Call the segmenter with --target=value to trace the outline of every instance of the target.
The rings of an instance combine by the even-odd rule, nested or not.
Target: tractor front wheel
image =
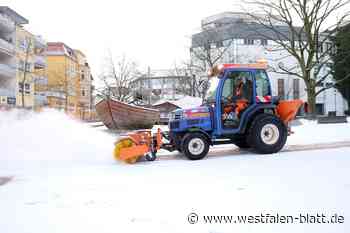
[[[248,142],[256,152],[263,154],[267,154],[276,153],[280,151],[284,146],[286,142],[288,133],[286,125],[276,116],[271,114],[261,114],[255,118],[249,130],[248,137]]]
[[[199,133],[189,133],[184,136],[184,137],[182,141],[182,151],[187,158],[191,160],[198,160],[204,158],[207,154],[209,150],[209,143],[207,139],[203,134]]]

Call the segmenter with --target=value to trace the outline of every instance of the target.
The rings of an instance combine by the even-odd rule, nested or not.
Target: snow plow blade
[[[277,113],[280,119],[286,124],[294,119],[300,107],[302,106],[303,102],[302,100],[281,100],[283,101],[279,101],[279,103],[277,106]]]
[[[151,130],[144,130],[132,132],[127,134],[127,136],[122,138],[115,143],[114,156],[115,159],[121,161],[131,164],[135,163],[142,157],[148,154],[152,154],[153,157],[147,156],[146,159],[149,160],[154,160],[157,150],[159,150],[162,143],[162,136],[161,131],[162,130],[158,129],[156,134],[153,136]]]

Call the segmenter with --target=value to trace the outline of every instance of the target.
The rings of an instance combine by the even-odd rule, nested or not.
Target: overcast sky
[[[123,54],[138,62],[142,68],[149,66],[153,69],[162,69],[171,68],[175,61],[187,60],[189,56],[190,36],[200,29],[201,18],[224,11],[239,11],[239,6],[235,4],[236,0],[220,0],[214,1],[204,0],[200,1],[180,0],[149,0],[145,1],[139,0],[100,0],[96,1],[72,0],[61,0],[57,1],[41,0],[2,0],[0,5],[6,5],[12,8],[29,20],[29,24],[25,27],[35,34],[41,34],[48,41],[61,41],[74,48],[80,49],[87,55],[93,70],[94,75],[98,75],[109,48],[115,57]]]

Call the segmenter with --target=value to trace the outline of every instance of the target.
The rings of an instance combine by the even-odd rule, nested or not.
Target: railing
[[[48,78],[44,76],[38,76],[34,78],[34,81],[35,85],[48,85]]]
[[[2,31],[11,32],[15,30],[15,22],[14,22],[9,18],[6,16],[2,14],[0,14],[0,31]]]
[[[11,55],[15,55],[15,50],[14,45],[5,40],[1,38],[0,39],[0,52],[3,51],[4,51],[8,54]]]
[[[45,57],[38,55],[36,55],[35,58],[35,66],[38,67],[46,67],[47,63]]]
[[[47,91],[46,94],[47,97],[54,97],[64,99],[66,98],[66,96],[63,92],[55,91]]]
[[[44,95],[40,94],[36,94],[34,97],[35,101],[35,105],[39,106],[43,106],[48,104],[47,97]]]
[[[0,64],[0,75],[2,75],[8,77],[15,77],[16,72],[15,68],[12,67],[8,65],[4,64]]]

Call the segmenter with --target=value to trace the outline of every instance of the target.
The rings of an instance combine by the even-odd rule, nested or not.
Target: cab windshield
[[[206,92],[204,100],[204,103],[214,103],[215,101],[217,88],[220,80],[217,76],[213,76],[215,77],[211,77],[209,81],[209,87]]]

